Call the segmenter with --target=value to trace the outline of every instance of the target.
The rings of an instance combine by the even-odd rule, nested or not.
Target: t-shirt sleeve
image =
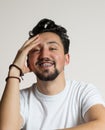
[[[101,104],[105,106],[105,103],[99,91],[93,84],[90,84],[86,86],[86,88],[85,86],[81,95],[82,99],[82,106],[81,104],[82,108],[82,113],[83,119],[85,114],[93,105],[100,104]]]

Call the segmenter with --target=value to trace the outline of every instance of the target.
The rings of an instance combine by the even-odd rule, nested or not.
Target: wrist
[[[14,79],[19,81],[20,83],[21,81],[21,79],[19,77],[15,76],[9,76],[5,79],[6,83],[9,79]]]
[[[13,76],[18,77],[16,76],[21,77],[22,81],[23,79],[22,75],[23,76],[24,76],[23,72],[21,68],[14,64],[11,64],[9,67],[9,71],[8,76],[10,77],[12,77],[10,76],[15,77]]]
[[[12,67],[9,69],[8,76],[16,76],[20,77],[20,72],[17,68],[13,67]]]

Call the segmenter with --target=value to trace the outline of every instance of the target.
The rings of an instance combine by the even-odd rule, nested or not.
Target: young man
[[[69,64],[70,57],[68,53],[69,49],[69,40],[67,34],[66,29],[58,25],[56,25],[54,21],[47,19],[42,19],[33,29],[29,34],[30,34],[29,40],[27,40],[18,52],[16,57],[11,66],[10,64],[8,76],[6,79],[7,83],[5,89],[0,105],[0,130],[20,130],[18,129],[27,130],[52,130],[56,129],[69,130],[105,130],[105,110],[104,103],[100,95],[95,87],[91,84],[87,84],[83,82],[73,81],[66,81],[64,74],[64,67]],[[19,77],[28,72],[34,72],[37,78],[37,82],[30,87],[19,91],[19,83],[20,79]]]

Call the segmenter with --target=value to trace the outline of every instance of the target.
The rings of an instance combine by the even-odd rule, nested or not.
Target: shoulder
[[[71,87],[71,89],[74,89],[80,91],[81,90],[82,91],[86,91],[94,89],[96,90],[97,88],[94,84],[85,82],[83,81],[71,80],[67,80],[67,85]]]
[[[73,81],[68,81],[68,87],[69,85],[68,89],[69,87],[69,92],[72,92],[70,93],[77,96],[75,97],[78,97],[80,101],[84,103],[89,101],[89,102],[93,103],[94,101],[94,103],[101,102],[102,104],[103,101],[102,96],[99,90],[94,84],[81,81],[71,80]]]

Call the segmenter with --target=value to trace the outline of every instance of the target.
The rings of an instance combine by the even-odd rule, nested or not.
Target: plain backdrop
[[[53,20],[58,24],[64,26],[68,30],[68,34],[71,42],[70,49],[71,60],[69,65],[65,69],[65,74],[67,79],[73,79],[87,82],[96,85],[105,101],[105,0],[42,0],[44,1],[38,0],[0,0],[0,98],[2,94],[5,86],[5,79],[7,76],[9,66],[12,62],[18,50],[22,45],[28,38],[28,33],[36,24],[40,19],[45,18],[49,18]],[[21,82],[20,88],[28,87],[35,81],[35,77],[32,73],[24,75],[24,81]]]

